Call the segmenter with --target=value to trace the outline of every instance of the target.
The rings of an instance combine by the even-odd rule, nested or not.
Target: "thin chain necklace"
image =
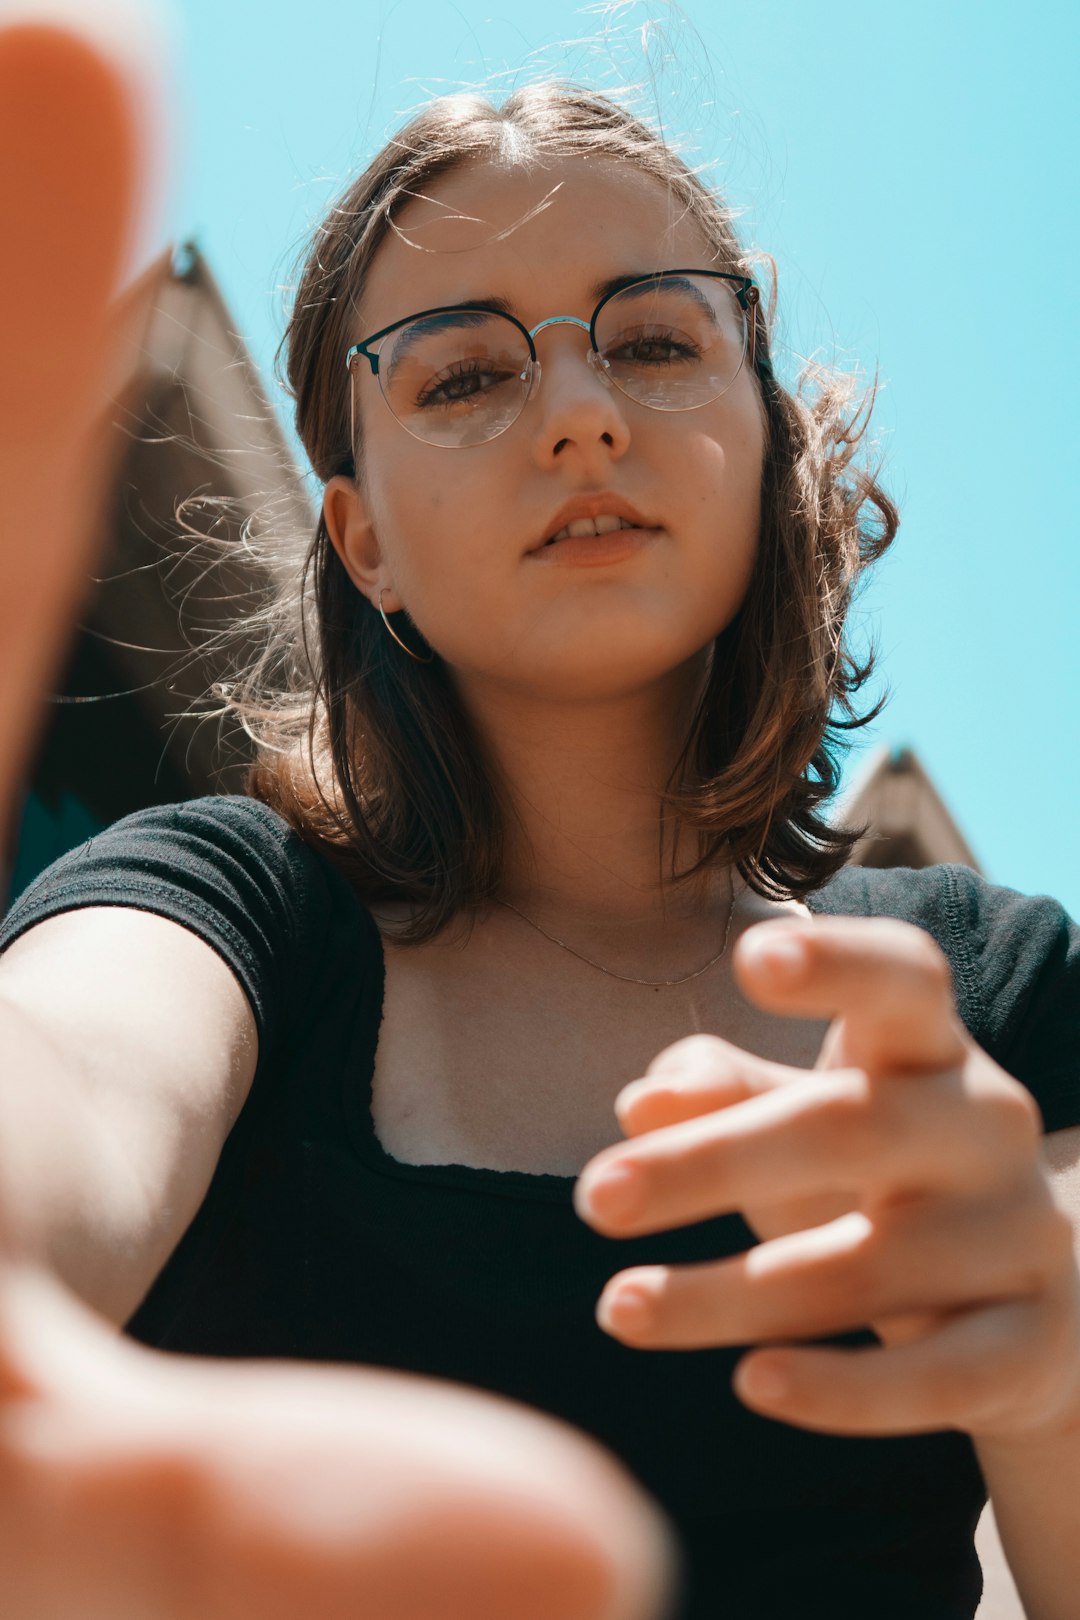
[[[497,903],[514,912],[544,937],[584,963],[607,975],[625,982],[656,988],[679,986],[700,977],[719,961],[725,954],[729,940],[734,908],[734,896],[733,877],[729,868],[729,906],[722,944],[719,951],[700,967],[688,974],[679,978],[656,981],[624,975],[608,969],[551,934],[509,901],[498,899]]]

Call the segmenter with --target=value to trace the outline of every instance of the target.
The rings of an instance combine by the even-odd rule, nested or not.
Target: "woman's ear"
[[[330,540],[353,584],[377,608],[381,591],[385,593],[384,604],[387,612],[397,611],[401,604],[395,598],[391,577],[362,494],[353,480],[343,475],[332,477],[324,489],[323,515]]]

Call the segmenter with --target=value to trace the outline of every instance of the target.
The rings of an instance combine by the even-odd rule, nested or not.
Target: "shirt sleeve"
[[[321,911],[325,910],[326,883],[321,862],[278,815],[254,799],[223,795],[140,811],[128,816],[53,863],[19,896],[0,926],[0,953],[31,926],[59,913],[92,906],[125,906],[147,911],[182,924],[208,943],[231,968],[248,997],[259,1031],[260,1068],[280,1037],[285,1009],[299,998],[318,965]]]
[[[1080,929],[1060,904],[1047,896],[1026,896],[1010,889],[992,886],[964,867],[950,867],[950,921],[958,962],[966,963],[968,982],[965,986],[981,1043],[1009,1073],[1026,1085],[1039,1103],[1047,1132],[1080,1124]]]
[[[933,936],[949,960],[959,1013],[970,1034],[1005,1070],[1027,1087],[1039,1105],[1047,1132],[1080,1124],[1080,929],[1058,902],[1046,896],[1029,896],[991,884],[969,868],[951,863],[919,869],[845,867],[823,891],[809,897],[811,911],[845,915],[894,917],[920,927]]]

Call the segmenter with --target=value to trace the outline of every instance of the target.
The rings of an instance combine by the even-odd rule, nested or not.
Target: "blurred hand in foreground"
[[[671,1543],[658,1513],[613,1458],[560,1423],[468,1389],[380,1371],[196,1360],[151,1353],[124,1339],[18,1249],[17,1210],[3,1209],[2,1158],[19,1144],[0,1142],[0,1613],[24,1620],[291,1620],[302,1612],[331,1620],[432,1620],[646,1620],[660,1612],[671,1573]],[[138,14],[99,5],[73,25],[34,8],[0,22],[0,356],[0,825],[9,847],[44,694],[58,667],[86,585],[110,471],[106,423],[112,375],[123,365],[118,307],[137,322],[140,312],[116,297],[147,177],[140,173],[160,134],[147,122],[156,71]],[[32,1091],[45,1048],[0,999],[0,1083]]]

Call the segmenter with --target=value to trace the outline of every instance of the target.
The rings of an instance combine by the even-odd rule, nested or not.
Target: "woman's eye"
[[[451,405],[472,400],[506,380],[506,374],[480,364],[464,364],[447,371],[433,379],[420,393],[417,403],[422,407]]]
[[[685,335],[667,331],[652,331],[647,333],[625,334],[616,341],[605,346],[604,355],[607,360],[626,364],[659,365],[690,361],[701,358],[701,348]]]

